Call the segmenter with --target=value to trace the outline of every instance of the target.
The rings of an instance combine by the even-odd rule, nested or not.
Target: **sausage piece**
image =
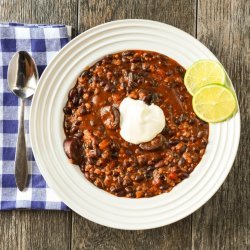
[[[151,150],[155,150],[159,148],[165,144],[166,143],[166,139],[162,134],[158,134],[155,138],[148,142],[139,144],[139,147],[144,150],[150,151]]]
[[[78,139],[74,138],[66,138],[63,144],[64,150],[68,158],[70,159],[76,164],[80,163],[81,158],[81,154],[80,149],[81,149],[81,145]]]
[[[100,112],[101,116],[101,118],[105,126],[109,129],[114,129],[118,128],[119,123],[120,119],[120,114],[118,110],[118,109],[113,106],[106,106],[102,108],[101,108]]]

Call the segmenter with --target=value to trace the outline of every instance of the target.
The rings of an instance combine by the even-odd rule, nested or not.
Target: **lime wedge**
[[[217,84],[211,84],[213,85],[208,85],[201,88],[194,94],[192,102],[193,108],[198,117],[203,120],[207,122],[214,123],[223,121],[229,118],[233,114],[236,107],[236,100],[235,96],[231,90],[224,86]]]
[[[192,96],[199,88],[209,84],[218,83],[222,85],[224,85],[226,76],[223,68],[220,63],[217,62],[212,60],[199,60],[189,67],[187,71],[186,72],[184,79],[184,83],[187,89]]]

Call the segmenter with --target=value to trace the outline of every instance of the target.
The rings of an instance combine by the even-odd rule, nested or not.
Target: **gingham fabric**
[[[28,51],[33,57],[37,64],[39,75],[41,75],[47,64],[54,56],[69,40],[71,35],[70,28],[63,25],[30,25],[15,23],[0,23],[0,210],[6,210],[22,208],[31,209],[42,209],[67,210],[66,205],[62,203],[53,190],[48,187],[37,166],[32,153],[29,137],[29,128],[28,123],[31,99],[25,101],[25,128],[29,174],[27,187],[22,193],[18,190],[15,183],[14,168],[15,150],[17,138],[18,126],[18,119],[19,101],[17,97],[9,91],[7,83],[7,71],[9,62],[15,52],[22,50]]]

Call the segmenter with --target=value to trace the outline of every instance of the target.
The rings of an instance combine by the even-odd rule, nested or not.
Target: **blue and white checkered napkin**
[[[18,113],[19,101],[17,97],[9,91],[7,84],[7,71],[9,62],[13,55],[16,51],[25,50],[29,52],[33,57],[37,64],[39,74],[41,75],[47,64],[62,47],[68,42],[71,37],[71,28],[63,25],[30,25],[15,23],[0,23],[0,210],[5,210],[21,208],[34,209],[44,209],[67,210],[66,205],[62,203],[55,193],[47,185],[38,168],[34,159],[30,145],[28,120],[31,100],[26,100],[25,115],[25,128],[29,170],[28,186],[22,193],[18,190],[15,183],[14,168],[15,150],[17,138],[18,126]]]

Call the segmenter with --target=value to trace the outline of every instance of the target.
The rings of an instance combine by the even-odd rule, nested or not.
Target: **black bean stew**
[[[150,197],[168,192],[176,185],[189,176],[201,159],[204,153],[208,142],[209,126],[195,115],[191,103],[191,97],[184,86],[183,79],[185,69],[175,61],[168,57],[155,52],[136,50],[130,50],[106,56],[81,74],[78,79],[76,85],[70,90],[67,103],[63,110],[65,115],[64,126],[66,137],[64,144],[65,152],[73,164],[77,164],[88,180],[98,187],[117,196],[133,198]],[[120,117],[119,110],[119,104],[126,96],[142,100],[148,104],[154,103],[163,109],[166,119],[166,125],[162,132],[149,142],[136,145],[126,142],[120,135],[119,121]]]

